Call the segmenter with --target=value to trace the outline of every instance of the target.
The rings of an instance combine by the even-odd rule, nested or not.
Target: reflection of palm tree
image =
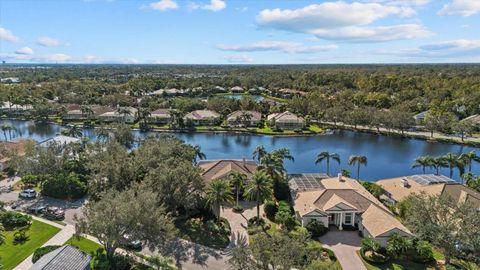
[[[11,141],[12,137],[12,131],[16,133],[17,132],[17,128],[16,127],[12,125],[4,124],[5,125],[1,125],[0,128],[2,131],[6,142],[7,140],[8,142],[7,135],[7,131],[8,133],[8,137]]]
[[[433,158],[430,156],[423,156],[416,158],[413,164],[412,163],[412,168],[414,168],[421,167],[424,175],[426,172],[426,168],[428,167],[432,167]]]
[[[351,155],[348,161],[348,165],[357,165],[357,180],[361,179],[360,178],[360,166],[362,165],[366,166],[368,162],[368,158],[366,156],[358,155]]]
[[[273,190],[272,179],[266,174],[262,171],[257,171],[253,176],[251,182],[250,180],[245,189],[245,195],[249,200],[256,201],[257,207],[257,222],[260,218],[260,204],[264,202],[267,199],[271,198],[273,194]]]
[[[195,145],[193,148],[195,153],[194,160],[195,164],[197,161],[197,157],[199,160],[203,160],[206,159],[206,155],[202,152],[201,147],[199,145]]]
[[[340,156],[336,153],[325,152],[318,153],[316,160],[315,159],[315,164],[319,164],[320,163],[324,160],[326,160],[327,170],[327,175],[331,175],[329,173],[330,159],[334,160],[335,161],[339,164],[340,164]]]
[[[229,203],[233,202],[233,196],[231,192],[231,188],[229,182],[224,180],[218,179],[213,181],[212,181],[206,191],[206,200],[208,204],[212,207],[212,211],[216,214],[218,213],[217,217],[217,221],[220,222],[220,208],[222,204]]]
[[[99,141],[106,141],[110,137],[110,133],[108,129],[105,127],[101,127],[95,130],[96,136]]]
[[[74,124],[76,125],[71,126],[67,131],[68,136],[75,137],[75,138],[84,136],[83,135],[83,133],[81,129],[78,125]]]

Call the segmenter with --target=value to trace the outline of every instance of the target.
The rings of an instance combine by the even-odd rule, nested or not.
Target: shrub
[[[361,182],[362,186],[373,195],[378,199],[383,193],[383,189],[377,184],[372,182]]]
[[[22,227],[17,230],[19,231],[17,231],[13,234],[14,238],[14,244],[23,243],[29,240],[29,236],[27,233],[27,232],[30,227],[29,225]]]
[[[250,218],[247,223],[248,223],[249,228],[251,226],[257,226],[262,225],[262,226],[266,224],[265,220],[264,219],[260,217],[261,218],[257,218],[256,216],[251,218]]]
[[[316,220],[311,220],[306,226],[306,228],[310,233],[313,238],[316,238],[324,235],[328,232],[329,228],[325,227],[323,223]]]
[[[403,237],[397,233],[394,233],[394,234],[390,236],[387,242],[387,247],[386,247],[388,255],[392,257],[393,258],[400,258],[406,255],[408,251],[412,248],[412,242],[408,239],[404,237]]]
[[[378,253],[368,250],[366,250],[362,247],[360,250],[360,254],[362,258],[366,261],[370,263],[377,264],[381,264],[385,263],[389,261],[389,258],[386,254]],[[371,252],[371,256],[366,255],[366,252]]]
[[[267,201],[266,201],[264,205],[264,211],[268,219],[273,221],[275,217],[275,213],[276,214],[278,209],[276,203],[273,201],[269,201],[271,200]]]
[[[34,251],[33,255],[32,260],[33,263],[37,262],[42,256],[52,251],[58,249],[56,248],[62,247],[59,245],[50,245],[52,246],[47,246],[38,248]]]
[[[429,242],[420,240],[416,242],[414,250],[415,250],[415,255],[413,256],[413,260],[422,263],[430,262],[434,260],[433,250],[431,245]]]
[[[290,192],[290,188],[286,182],[284,181],[281,182],[274,185],[274,197],[279,201],[285,201],[290,200],[290,196],[291,196]]]
[[[278,206],[278,210],[276,214],[275,215],[275,222],[279,224],[285,225],[285,226],[288,230],[292,230],[297,224],[297,222],[295,218],[292,214],[291,208],[289,203],[284,201],[280,201]]]
[[[220,232],[220,229],[217,223],[213,220],[208,220],[207,222],[206,220],[205,226],[208,231],[212,233],[216,234]]]
[[[60,174],[49,177],[43,184],[42,190],[42,194],[51,197],[61,199],[77,199],[83,197],[86,193],[87,188],[85,184],[79,179],[78,175],[74,173],[68,174]]]
[[[242,206],[240,205],[236,205],[232,208],[233,212],[238,213],[242,213],[244,210]]]
[[[30,225],[32,218],[31,216],[11,211],[1,213],[0,220],[4,227],[8,230],[12,230],[19,227],[22,227]]]
[[[29,186],[36,186],[38,184],[39,180],[40,179],[36,176],[29,174],[22,176],[21,181],[22,181],[24,185]]]

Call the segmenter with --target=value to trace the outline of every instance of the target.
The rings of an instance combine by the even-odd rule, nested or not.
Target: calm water
[[[223,97],[231,99],[240,100],[244,97],[250,97],[254,99],[254,100],[258,102],[264,100],[264,97],[260,95],[247,95],[233,94],[229,94],[227,95],[223,95]]]
[[[348,169],[354,177],[356,173],[356,167],[347,166],[348,157],[355,154],[366,155],[368,159],[368,165],[361,168],[361,179],[374,180],[421,173],[421,169],[411,169],[411,164],[416,157],[424,155],[430,155],[434,156],[441,155],[451,152],[455,154],[475,150],[480,154],[480,149],[467,146],[429,142],[421,140],[398,138],[346,131],[337,131],[332,135],[296,137],[278,137],[250,135],[193,133],[175,133],[176,136],[190,144],[199,144],[209,160],[226,158],[241,159],[242,157],[251,158],[252,153],[256,146],[262,144],[269,150],[284,147],[288,147],[295,158],[295,162],[286,162],[286,167],[289,173],[314,172],[325,172],[327,166],[323,163],[317,166],[313,163],[318,152],[326,151],[337,152],[341,157],[342,162],[340,166],[331,161],[331,174],[335,175],[340,169]],[[11,124],[16,126],[20,133],[15,137],[31,138],[37,141],[45,140],[60,133],[62,126],[50,124],[35,124],[30,121],[2,120],[0,124]],[[161,133],[155,132],[144,133],[135,132],[136,137],[156,136]],[[92,129],[85,129],[84,135],[94,139],[94,133]],[[474,164],[474,174],[480,174],[480,168],[479,164]],[[448,176],[448,170],[444,169],[442,173]],[[459,179],[456,171],[454,178]],[[1,139],[4,135],[0,133]]]

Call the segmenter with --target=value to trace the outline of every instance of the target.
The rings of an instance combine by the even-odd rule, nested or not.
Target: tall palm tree
[[[194,159],[194,163],[198,162],[197,161],[197,159],[202,160],[206,159],[206,155],[202,152],[201,147],[199,145],[195,145],[193,148],[195,153]]]
[[[220,222],[220,213],[221,213],[220,209],[222,204],[229,203],[233,202],[233,196],[231,191],[231,187],[228,181],[220,179],[212,181],[206,191],[206,199],[207,203],[211,206],[213,212],[218,213],[217,217],[217,221]]]
[[[273,194],[273,187],[272,180],[265,172],[261,171],[257,171],[253,176],[251,181],[247,185],[245,189],[245,196],[250,200],[256,201],[257,205],[257,221],[260,220],[260,204],[264,202],[267,199],[271,198]]]
[[[255,149],[253,153],[253,159],[256,159],[257,161],[261,161],[262,158],[268,154],[268,153],[263,145],[258,145]]]
[[[471,172],[472,170],[472,165],[473,161],[480,163],[480,156],[477,155],[475,151],[472,150],[472,151],[466,153],[462,153],[459,157],[459,160],[463,160],[461,161],[466,165],[468,165],[468,171]]]
[[[11,124],[8,130],[9,138],[11,141],[12,139],[12,131],[14,134],[17,133],[17,129],[16,126],[12,125]]]
[[[412,163],[412,168],[414,168],[421,167],[424,175],[426,172],[426,168],[428,167],[432,167],[433,157],[429,156],[423,156],[416,158],[413,164]]]
[[[258,169],[266,173],[274,182],[275,183],[277,183],[283,179],[286,172],[284,165],[283,160],[281,159],[277,156],[270,154],[266,154],[261,160]]]
[[[3,125],[1,125],[0,128],[2,131],[6,142],[7,140],[8,142],[7,133],[8,132],[10,133],[13,128],[16,128],[11,125],[5,124]],[[10,137],[11,139],[11,136]]]
[[[294,162],[294,158],[291,154],[289,149],[285,148],[282,148],[271,151],[271,155],[272,155],[280,159],[284,160],[286,159],[291,161]]]
[[[449,177],[452,178],[454,169],[459,165],[459,156],[451,153],[449,153],[439,158],[443,159],[449,169],[450,172]]]
[[[81,129],[78,125],[74,124],[76,125],[71,126],[66,132],[68,136],[75,137],[82,137],[83,135],[83,133]]]
[[[356,164],[357,166],[357,180],[361,179],[360,178],[360,166],[362,165],[366,166],[368,162],[368,158],[366,156],[358,155],[353,155],[349,157],[348,164],[349,165],[351,166]]]
[[[246,182],[247,178],[247,175],[243,173],[239,172],[233,172],[229,175],[230,181],[230,182],[233,186],[235,188],[236,198],[236,205],[240,204],[239,203],[239,196],[241,188],[243,187]]]
[[[325,151],[318,154],[316,160],[315,159],[315,164],[319,164],[320,163],[324,160],[326,160],[327,170],[327,175],[331,175],[329,173],[330,159],[331,159],[335,161],[339,164],[340,164],[340,157],[337,153],[333,153]]]
[[[432,159],[432,166],[436,171],[436,175],[439,175],[439,172],[440,168],[444,168],[449,166],[448,165],[444,159],[442,158],[444,157],[437,157]]]

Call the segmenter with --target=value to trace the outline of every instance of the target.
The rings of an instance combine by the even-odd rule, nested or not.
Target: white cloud
[[[428,4],[433,0],[365,0],[362,2],[377,3],[381,3],[389,5],[402,6],[423,6]]]
[[[24,47],[15,51],[15,54],[27,55],[31,55],[35,53],[34,52],[33,49],[32,49],[28,47]]]
[[[318,38],[351,42],[372,42],[396,40],[418,38],[422,38],[432,34],[421,25],[417,24],[402,24],[387,26],[369,26],[373,23],[379,20],[393,15],[401,17],[406,17],[415,14],[415,10],[408,6],[400,6],[394,5],[396,1],[381,1],[381,3],[359,3],[361,2],[348,3],[341,1],[336,2],[327,2],[320,4],[314,4],[301,8],[292,10],[288,9],[267,9],[263,10],[257,15],[256,20],[258,26],[262,27],[302,33],[313,34]],[[428,1],[412,1],[408,0],[408,4],[424,4]],[[383,4],[387,2],[390,4]]]
[[[249,63],[253,61],[254,59],[251,57],[247,55],[228,55],[230,56],[225,56],[224,59],[228,61],[226,62],[233,63]]]
[[[461,39],[459,40],[454,40],[423,45],[416,48],[409,48],[393,51],[389,51],[383,50],[379,51],[380,53],[394,55],[404,57],[431,58],[443,59],[469,57],[466,59],[470,59],[473,57],[480,58],[480,40],[469,40]]]
[[[10,54],[1,54],[2,59],[9,60],[24,62],[28,62],[49,63],[60,63],[69,62],[73,59],[71,57],[65,54],[60,53],[49,55],[43,55],[23,54],[12,53]]]
[[[450,16],[454,16],[457,15],[467,17],[475,14],[479,12],[480,12],[480,1],[478,0],[453,0],[452,2],[444,5],[442,9],[438,12],[438,15],[446,16],[446,15]]]
[[[17,43],[20,39],[20,38],[16,36],[9,30],[5,28],[1,27],[0,28],[0,40],[3,40],[15,43],[16,41]]]
[[[56,53],[58,54],[49,55],[45,57],[45,60],[49,62],[66,62],[70,60],[71,58],[71,57],[65,54],[60,53]]]
[[[263,51],[281,51],[287,53],[311,53],[328,51],[333,50],[338,48],[338,46],[333,44],[329,45],[325,45],[305,46],[299,43],[294,42],[282,41],[259,41],[251,44],[229,45],[221,44],[216,46],[218,49],[226,51],[248,52]]]
[[[37,40],[37,44],[47,47],[56,46],[60,45],[60,42],[56,39],[50,37],[44,36],[43,37],[39,37]]]
[[[193,2],[189,4],[189,9],[192,10],[200,9],[213,11],[216,12],[222,10],[226,8],[226,2],[223,0],[210,0],[209,4],[202,5]]]
[[[178,9],[178,5],[175,0],[161,0],[157,2],[153,2],[149,4],[149,7],[152,9],[160,11],[165,11],[174,9]]]

